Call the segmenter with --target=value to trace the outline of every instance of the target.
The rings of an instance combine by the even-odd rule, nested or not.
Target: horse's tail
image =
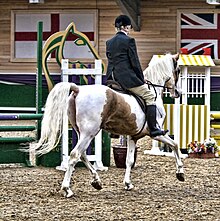
[[[67,114],[68,100],[69,95],[70,91],[72,91],[77,95],[79,91],[79,89],[77,85],[73,83],[63,82],[56,84],[49,94],[45,105],[45,109],[42,121],[41,130],[41,135],[40,139],[37,143],[33,144],[32,143],[30,148],[35,151],[36,155],[42,155],[47,153],[53,149],[58,145],[60,138],[62,134],[62,130],[63,118],[64,114]]]

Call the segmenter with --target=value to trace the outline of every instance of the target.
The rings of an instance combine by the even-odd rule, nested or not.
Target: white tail
[[[59,142],[62,132],[63,115],[68,113],[67,112],[68,102],[68,98],[70,91],[73,87],[78,89],[78,88],[74,83],[62,82],[57,84],[56,84],[49,94],[45,105],[45,110],[42,122],[41,129],[41,137],[38,143],[31,144],[30,149],[36,151],[34,152],[38,155],[42,155],[47,153],[56,147]]]

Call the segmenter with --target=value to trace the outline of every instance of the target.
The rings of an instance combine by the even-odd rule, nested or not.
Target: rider
[[[144,76],[141,67],[137,53],[135,39],[128,36],[132,28],[131,22],[130,18],[126,15],[119,15],[115,20],[116,35],[106,42],[106,55],[108,59],[107,76],[107,80],[114,80],[118,82],[122,87],[138,95],[143,98],[147,106],[146,115],[151,137],[157,137],[155,136],[165,135],[167,131],[162,130],[158,128],[157,129],[156,112],[155,97],[150,90],[145,82]]]

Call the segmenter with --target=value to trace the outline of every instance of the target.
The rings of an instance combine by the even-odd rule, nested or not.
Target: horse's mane
[[[155,56],[153,56],[153,57],[149,63],[148,67],[145,69],[143,73],[145,77],[145,79],[149,80],[151,83],[156,84],[162,85],[171,75],[173,70],[173,63],[172,56],[171,54],[167,54],[161,57]]]

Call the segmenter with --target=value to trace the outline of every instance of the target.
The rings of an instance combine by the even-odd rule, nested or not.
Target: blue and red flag
[[[213,59],[218,59],[220,56],[220,15],[216,13],[181,13],[181,48],[187,48],[188,50],[188,54],[191,54],[200,55],[204,53],[204,48],[211,48],[211,55]]]

